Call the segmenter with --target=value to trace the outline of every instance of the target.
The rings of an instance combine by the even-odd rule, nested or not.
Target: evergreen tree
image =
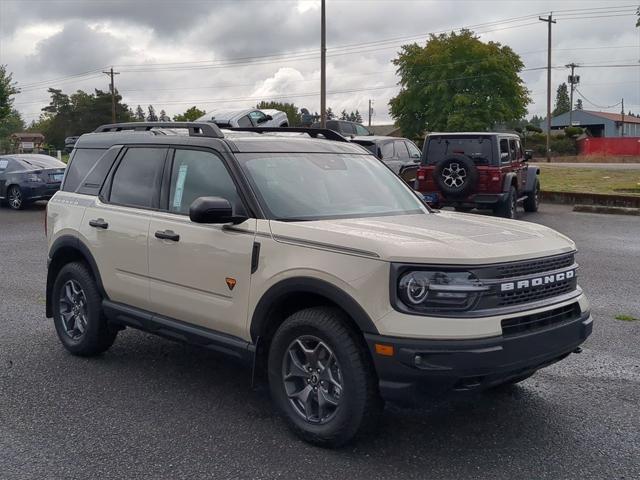
[[[161,122],[167,122],[171,121],[171,119],[166,113],[164,109],[163,108],[160,112],[160,114],[158,120]]]
[[[145,120],[145,115],[144,111],[140,105],[138,105],[135,112],[134,117],[136,121],[141,121],[141,122]]]
[[[363,121],[363,119],[359,111],[356,109],[354,116],[354,121],[358,123],[362,123]]]
[[[349,116],[346,110],[344,109],[343,109],[340,116],[340,120],[349,120]]]
[[[552,113],[552,116],[556,116],[570,111],[571,109],[570,97],[569,96],[567,84],[563,82],[563,83],[559,85],[557,90],[555,103],[555,107]]]
[[[583,110],[583,103],[582,99],[578,98],[575,104],[575,109],[578,110]]]
[[[153,106],[149,104],[148,108],[148,112],[147,121],[152,122],[156,122],[158,121],[158,117]]]
[[[331,108],[329,106],[326,110],[326,119],[328,120],[332,120],[336,118],[336,117]]]

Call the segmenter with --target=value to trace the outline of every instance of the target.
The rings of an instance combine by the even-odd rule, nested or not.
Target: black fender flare
[[[534,188],[535,182],[538,177],[540,173],[540,169],[536,167],[529,167],[527,170],[527,174],[525,187],[524,192],[527,193],[532,192]]]
[[[89,267],[103,298],[108,299],[108,297],[102,283],[101,277],[95,260],[88,247],[79,238],[69,235],[63,235],[55,240],[50,249],[47,262],[46,303],[46,317],[51,318],[53,314],[51,300],[53,286],[58,272],[57,264],[56,260],[62,255],[68,255],[72,252],[75,259],[79,258],[85,261]]]
[[[256,307],[252,316],[250,328],[250,333],[254,343],[265,331],[269,322],[269,313],[273,305],[286,296],[298,293],[309,293],[324,297],[341,307],[354,321],[362,332],[375,334],[379,333],[372,320],[362,307],[348,294],[339,288],[325,281],[310,277],[293,277],[281,281],[273,285],[263,294]]]
[[[516,180],[516,190],[517,188],[517,176],[515,172],[509,172],[505,174],[505,177],[503,181],[503,192],[508,193],[514,181],[515,178]]]

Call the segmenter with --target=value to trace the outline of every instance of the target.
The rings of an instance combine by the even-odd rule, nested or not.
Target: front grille
[[[514,305],[536,301],[564,294],[572,291],[576,289],[576,281],[573,277],[572,279],[559,282],[549,285],[545,285],[517,291],[501,292],[498,298],[498,306],[505,306]]]
[[[506,319],[501,322],[503,334],[506,337],[538,330],[549,326],[562,324],[579,318],[581,312],[578,302],[543,312]]]
[[[574,252],[551,257],[537,259],[521,262],[500,265],[496,267],[496,278],[509,278],[541,273],[568,267],[574,264],[575,260]]]

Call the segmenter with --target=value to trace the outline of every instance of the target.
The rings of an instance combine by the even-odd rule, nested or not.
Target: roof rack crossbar
[[[236,131],[240,131],[260,133],[276,133],[280,132],[297,133],[305,133],[314,138],[321,136],[328,140],[343,142],[348,142],[350,141],[338,133],[332,130],[324,128],[288,127],[233,127],[226,130]]]
[[[224,134],[220,130],[218,126],[212,123],[204,122],[128,122],[124,123],[107,124],[100,126],[93,133],[117,132],[126,131],[149,131],[153,129],[187,129],[189,132],[189,136],[194,136],[216,138],[224,138]]]

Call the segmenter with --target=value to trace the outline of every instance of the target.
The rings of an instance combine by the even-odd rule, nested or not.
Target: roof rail
[[[204,122],[129,122],[125,123],[120,123],[101,125],[93,133],[117,132],[129,130],[136,131],[149,131],[156,128],[161,129],[188,129],[189,136],[193,136],[217,138],[224,138],[224,134],[220,130],[218,126],[212,123]]]
[[[235,127],[231,128],[226,128],[226,130],[251,132],[260,133],[276,133],[280,132],[291,133],[307,133],[311,138],[316,138],[321,135],[328,140],[343,142],[348,142],[350,141],[338,133],[332,130],[324,128],[290,127]]]

